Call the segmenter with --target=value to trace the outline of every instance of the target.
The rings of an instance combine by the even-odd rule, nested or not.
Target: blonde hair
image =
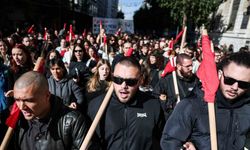
[[[100,59],[98,62],[96,68],[97,66],[97,69],[93,76],[92,77],[87,83],[87,92],[94,92],[96,91],[99,86],[100,88],[100,80],[99,69],[101,66],[106,64],[110,69],[111,70],[111,67],[108,61],[103,59]],[[107,82],[107,86],[108,85],[106,90],[108,89],[111,83],[111,72],[112,71],[110,71],[108,76],[106,80],[105,81]]]

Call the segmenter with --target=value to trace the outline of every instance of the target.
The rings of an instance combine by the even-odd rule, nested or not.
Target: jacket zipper
[[[231,138],[232,127],[233,125],[232,126],[233,120],[233,110],[230,110],[230,117],[228,131],[227,132],[228,134],[227,138],[224,139],[228,139],[226,141],[226,146],[225,144],[226,148],[225,150],[230,148],[232,147],[228,147],[228,143]]]
[[[125,105],[124,112],[124,123],[125,121],[124,130],[124,137],[123,141],[124,145],[123,144],[124,150],[128,149],[127,148],[127,133],[128,135],[127,128],[127,105]]]

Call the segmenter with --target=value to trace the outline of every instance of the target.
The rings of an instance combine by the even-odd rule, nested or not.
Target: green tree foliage
[[[208,16],[217,9],[219,5],[222,1],[220,0],[156,0],[159,2],[160,6],[164,8],[168,8],[171,11],[170,14],[173,19],[178,21],[181,25],[182,23],[184,14],[187,18],[187,22],[191,22],[197,26],[201,26],[203,24],[208,25],[209,21]]]

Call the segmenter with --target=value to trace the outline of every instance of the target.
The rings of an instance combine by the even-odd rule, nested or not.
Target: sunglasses
[[[249,89],[250,87],[250,83],[249,82],[237,80],[233,78],[225,76],[223,71],[224,83],[224,84],[231,85],[233,85],[236,81],[238,83],[238,87],[242,89]]]
[[[80,52],[81,54],[82,50],[76,50],[74,51],[75,53]]]
[[[124,81],[126,84],[126,85],[130,86],[134,86],[138,83],[139,79],[126,79],[118,77],[113,76],[112,78],[114,83],[121,85]]]

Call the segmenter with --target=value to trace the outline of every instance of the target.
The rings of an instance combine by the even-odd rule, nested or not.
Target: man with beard
[[[199,81],[197,77],[192,72],[193,63],[192,58],[188,55],[184,53],[180,54],[178,54],[176,58],[176,76],[180,99],[182,99],[189,96],[191,93],[196,84],[200,82]],[[173,79],[173,74],[169,74],[163,78],[160,79],[158,83],[155,87],[153,93],[162,100],[163,108],[167,119],[176,105],[177,99],[177,95],[176,97]]]
[[[243,150],[246,143],[246,136],[249,135],[250,129],[250,97],[249,93],[250,87],[250,52],[236,52],[238,53],[233,53],[225,57],[221,62],[218,73],[219,79],[219,88],[216,93],[215,102],[215,109],[216,123],[218,150]],[[210,137],[209,122],[207,102],[204,101],[204,92],[198,88],[194,89],[195,94],[191,97],[184,99],[177,105],[172,114],[166,123],[161,140],[161,146],[163,150],[176,150],[181,148],[183,143],[189,141],[193,143],[198,150],[211,150],[210,141]]]
[[[161,137],[162,127],[164,124],[164,117],[159,100],[155,99],[151,96],[145,93],[139,91],[139,87],[142,79],[141,68],[139,62],[132,57],[122,57],[117,63],[114,70],[113,77],[113,81],[114,91],[112,94],[110,101],[102,118],[99,125],[96,130],[102,142],[102,148],[112,150],[141,150],[160,149],[159,144],[159,138]],[[96,98],[91,101],[88,107],[88,114],[92,120],[93,120],[103,99],[104,99],[105,94]]]

